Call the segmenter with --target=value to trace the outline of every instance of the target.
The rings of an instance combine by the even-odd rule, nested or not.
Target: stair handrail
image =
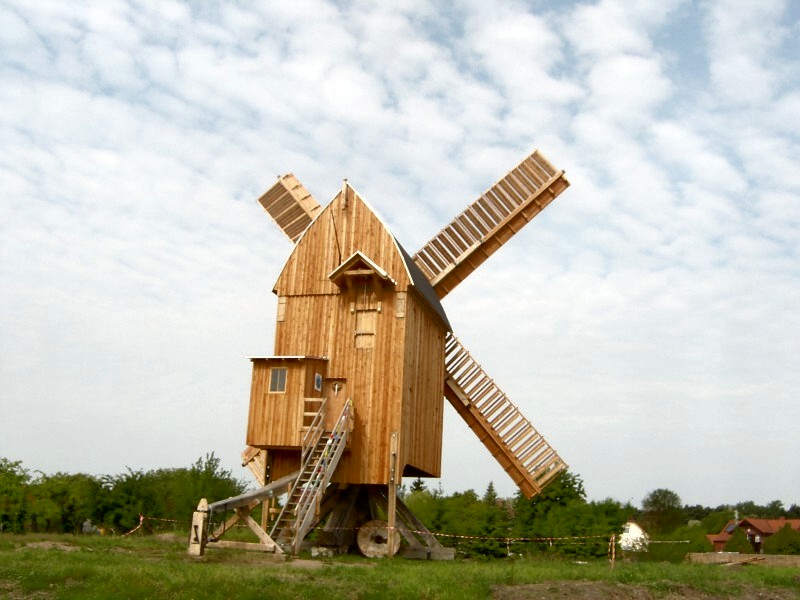
[[[307,529],[318,512],[322,492],[327,486],[346,446],[349,432],[352,431],[354,420],[353,416],[354,410],[352,402],[349,398],[345,404],[339,417],[330,434],[323,452],[319,457],[312,471],[312,475],[306,483],[297,502],[295,523],[294,552],[296,554]]]
[[[301,463],[301,472],[308,457],[308,453],[316,446],[324,431],[324,421],[326,410],[327,399],[323,398],[320,406],[302,440]]]
[[[277,528],[289,505],[289,501],[301,483],[302,477],[313,455],[312,451],[321,438],[324,432],[324,420],[326,409],[327,399],[323,398],[319,408],[311,424],[303,437],[301,448],[301,466],[289,491],[287,501],[282,507],[270,531],[270,535],[274,536]]]

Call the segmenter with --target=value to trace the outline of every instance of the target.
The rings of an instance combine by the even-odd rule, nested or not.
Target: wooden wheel
[[[388,523],[383,520],[373,520],[368,522],[359,528],[357,536],[357,544],[359,549],[364,556],[371,558],[390,557],[388,543]],[[391,557],[398,552],[400,545],[400,537],[399,532],[395,532],[393,548],[391,552]]]

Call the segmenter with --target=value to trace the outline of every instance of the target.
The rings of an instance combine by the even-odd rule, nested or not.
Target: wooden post
[[[206,543],[208,522],[208,503],[206,499],[202,498],[199,503],[196,510],[193,514],[189,543],[188,554],[194,556],[203,556]]]
[[[610,561],[612,571],[615,567],[616,551],[616,534],[612,534],[610,541]]]
[[[398,433],[396,431],[391,433],[390,478],[389,476],[388,494],[387,519],[388,523],[387,530],[387,538],[388,558],[392,558],[394,554],[394,548],[396,532],[396,515],[397,481],[398,478],[397,467]]]

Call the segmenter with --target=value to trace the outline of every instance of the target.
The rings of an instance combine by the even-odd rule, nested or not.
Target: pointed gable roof
[[[396,282],[389,276],[387,272],[359,250],[354,253],[329,274],[328,278],[334,283],[340,287],[346,287],[345,279],[349,276],[371,276],[395,286]]]

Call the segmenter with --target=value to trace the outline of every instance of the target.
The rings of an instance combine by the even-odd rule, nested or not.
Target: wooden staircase
[[[535,151],[468,207],[424,246],[412,259],[428,278],[440,299],[446,295],[570,185],[563,172],[555,169],[541,153]]]
[[[447,335],[445,351],[445,396],[503,468],[529,499],[540,492],[543,487],[568,467],[555,451],[499,388],[452,334]]]
[[[269,534],[283,549],[298,555],[302,541],[312,526],[319,518],[321,502],[324,493],[347,445],[348,435],[352,429],[354,412],[352,402],[348,399],[333,429],[329,431],[324,430],[325,410],[326,403],[322,402],[317,413],[307,431],[303,443],[300,471],[289,493],[288,498]]]

